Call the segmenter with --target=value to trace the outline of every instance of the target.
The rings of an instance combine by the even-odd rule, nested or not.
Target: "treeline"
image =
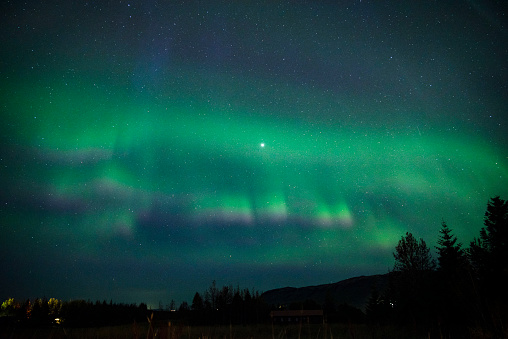
[[[11,298],[3,302],[1,308],[1,318],[5,325],[29,327],[41,327],[59,325],[65,323],[65,327],[95,327],[117,325],[131,323],[135,321],[140,322],[147,322],[147,306],[143,302],[139,305],[133,304],[117,304],[98,301],[94,302],[82,300],[62,301],[54,298],[48,299],[44,298],[28,299],[24,302],[20,302]]]
[[[484,224],[477,237],[467,247],[463,247],[444,220],[437,239],[437,262],[431,257],[430,249],[422,238],[418,240],[409,232],[401,238],[394,252],[395,264],[390,276],[388,288],[384,291],[378,291],[374,288],[366,309],[367,318],[372,324],[379,325],[392,324],[412,327],[415,331],[428,333],[434,336],[463,338],[472,337],[508,337],[508,202],[496,197],[489,200],[484,219]]]
[[[189,307],[185,302],[180,306],[179,311],[181,317],[185,317],[190,323],[203,325],[220,324],[250,324],[264,322],[268,320],[269,312],[269,307],[262,299],[259,292],[253,289],[252,292],[247,289],[242,289],[238,286],[234,289],[232,285],[219,287],[216,285],[216,281],[213,281],[210,287],[202,294],[196,292]]]
[[[11,298],[2,303],[0,315],[1,322],[8,326],[38,327],[64,325],[66,327],[95,327],[125,324],[136,322],[147,322],[147,319],[153,319],[157,321],[167,320],[192,325],[220,325],[239,324],[244,325],[265,322],[269,320],[269,308],[263,301],[258,291],[229,286],[218,287],[214,280],[210,287],[203,293],[196,292],[190,305],[184,301],[177,310],[173,300],[164,311],[161,306],[158,310],[149,310],[146,304],[116,304],[112,302],[100,301],[93,302],[84,300],[62,301],[55,299],[38,298],[21,302],[15,300]],[[151,316],[152,312],[156,316]]]

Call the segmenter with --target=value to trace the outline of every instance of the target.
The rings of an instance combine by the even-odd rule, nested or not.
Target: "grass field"
[[[158,338],[165,339],[329,339],[352,338],[358,339],[367,338],[427,338],[428,334],[417,334],[411,331],[393,327],[370,327],[366,325],[320,324],[298,324],[282,326],[278,325],[273,325],[223,326],[194,326],[159,324],[150,328],[148,323],[136,324],[95,328],[71,328],[59,327],[34,329],[6,328],[0,329],[0,338],[23,339],[39,338],[44,339],[59,339],[63,338],[84,339],[124,339],[128,338],[139,339],[143,338],[152,339]]]

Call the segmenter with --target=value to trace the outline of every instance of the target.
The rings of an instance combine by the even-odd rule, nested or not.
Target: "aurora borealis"
[[[400,237],[409,231],[434,247],[443,219],[466,246],[479,233],[488,199],[496,195],[508,198],[507,80],[508,36],[506,15],[492,2],[466,1],[461,4],[429,1],[414,4],[392,1],[258,2],[254,3],[214,2],[122,1],[97,2],[9,1],[2,3],[0,78],[2,122],[0,126],[0,230],[1,298],[51,297],[144,303],[157,307],[159,301],[191,301],[194,291],[202,292],[212,282],[265,290],[287,286],[305,286],[334,282],[354,276],[385,273],[394,266],[392,253]]]

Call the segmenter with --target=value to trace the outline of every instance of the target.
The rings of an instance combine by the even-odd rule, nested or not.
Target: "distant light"
[[[260,145],[261,147],[265,147],[265,143],[261,143]]]

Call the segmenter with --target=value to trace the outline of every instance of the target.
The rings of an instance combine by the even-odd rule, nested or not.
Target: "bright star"
[[[261,147],[265,147],[265,143],[261,143],[260,145]]]

